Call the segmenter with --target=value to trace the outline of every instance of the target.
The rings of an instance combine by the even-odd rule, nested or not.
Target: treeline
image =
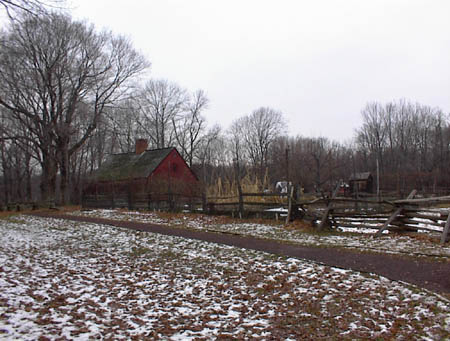
[[[383,104],[377,103],[369,103],[362,112],[364,125],[357,131],[356,140],[356,152],[364,169],[374,170],[378,159],[383,186],[390,189],[401,190],[412,187],[435,192],[439,190],[448,190],[450,186],[450,135],[449,116],[440,109],[416,103],[412,103],[405,100]]]
[[[36,14],[27,11],[16,16],[0,34],[0,120],[0,202],[55,200],[61,203],[79,203],[87,177],[112,153],[133,152],[136,138],[148,138],[150,148],[176,147],[207,188],[221,182],[239,182],[244,176],[251,177],[261,190],[271,190],[277,181],[288,180],[299,184],[307,191],[327,191],[341,180],[346,181],[352,173],[369,171],[374,173],[379,165],[381,190],[403,192],[413,187],[427,191],[449,191],[450,141],[450,117],[439,109],[403,101],[385,104],[372,103],[362,110],[363,124],[357,131],[352,144],[337,143],[326,138],[291,137],[286,135],[286,123],[283,113],[268,107],[260,107],[236,120],[230,127],[208,126],[204,113],[210,103],[204,90],[191,91],[167,80],[147,78],[150,63],[134,49],[129,40],[106,31],[99,32],[92,25],[74,20],[67,14],[43,11]]]
[[[375,102],[368,104],[361,112],[363,123],[356,131],[353,140],[350,144],[343,144],[331,141],[327,138],[279,137],[272,144],[268,169],[272,179],[287,179],[301,185],[308,191],[317,191],[330,190],[340,181],[347,182],[352,173],[371,172],[375,180],[378,170],[380,191],[393,192],[401,196],[415,188],[422,192],[437,194],[448,194],[450,190],[450,123],[449,116],[440,109],[404,100],[384,104]]]

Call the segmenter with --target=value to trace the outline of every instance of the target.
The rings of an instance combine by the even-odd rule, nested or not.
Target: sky
[[[289,135],[312,137],[324,136],[341,142],[348,142],[362,124],[361,111],[367,103],[375,101],[383,103],[394,100],[405,99],[434,107],[440,107],[446,114],[450,111],[450,1],[446,0],[254,0],[126,0],[69,0],[69,7],[74,18],[94,23],[98,29],[108,29],[131,38],[135,48],[145,55],[152,64],[148,77],[169,80],[191,91],[203,88],[210,100],[210,106],[204,113],[209,124],[219,124],[226,130],[232,121],[263,106],[282,111],[287,122]]]

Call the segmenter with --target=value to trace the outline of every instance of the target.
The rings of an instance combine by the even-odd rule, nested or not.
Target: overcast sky
[[[283,112],[288,123],[290,135],[325,136],[335,140],[346,141],[354,137],[354,130],[361,125],[361,111],[368,101],[384,102],[402,98],[450,111],[450,1],[446,0],[388,0],[384,1],[344,0],[270,0],[148,0],[71,0],[70,5],[74,17],[94,23],[99,29],[106,28],[131,38],[136,48],[149,58],[152,64],[150,77],[169,79],[190,90],[205,89],[211,102],[205,116],[210,124],[218,123],[226,129],[233,120],[262,106],[268,106]]]

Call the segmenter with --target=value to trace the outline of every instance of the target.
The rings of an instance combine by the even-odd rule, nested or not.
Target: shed
[[[349,185],[351,193],[361,192],[372,193],[373,191],[373,177],[371,173],[369,172],[362,172],[358,173],[354,173],[350,176],[349,181]]]
[[[99,207],[120,206],[132,206],[131,201],[169,201],[177,200],[177,197],[192,197],[198,194],[199,188],[199,181],[197,177],[179,153],[175,147],[147,150],[147,140],[140,139],[136,141],[135,152],[109,155],[104,163],[94,173],[84,191],[84,198],[89,197],[93,201],[101,200],[104,202],[90,205]]]

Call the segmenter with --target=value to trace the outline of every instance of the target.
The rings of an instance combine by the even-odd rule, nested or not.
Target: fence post
[[[193,198],[194,197],[190,196],[188,198],[189,211],[192,213],[194,210],[194,203]]]
[[[169,190],[168,197],[169,211],[172,212],[174,212],[175,208],[174,201],[173,193],[170,191]]]
[[[128,189],[128,209],[131,210],[133,209],[133,201],[132,188],[131,184],[129,184]]]
[[[239,213],[240,219],[242,219],[244,215],[244,204],[242,190],[240,184],[238,185],[239,193]]]
[[[147,194],[147,207],[149,211],[151,208],[151,194],[149,191]]]
[[[244,214],[244,202],[243,198],[244,196],[242,190],[242,189],[239,178],[237,180],[238,198],[238,210],[239,218],[242,219]]]
[[[212,213],[213,215],[215,210],[214,207],[214,203],[212,202],[208,202],[207,207],[208,205],[208,214],[212,215]]]
[[[292,184],[288,190],[288,212],[286,217],[286,221],[285,224],[287,224],[291,221],[292,209],[292,205],[294,189],[294,185],[293,187]]]
[[[319,231],[323,230],[326,224],[329,220],[328,217],[331,212],[332,212],[333,200],[336,196],[338,192],[339,188],[339,184],[337,184],[335,189],[334,190],[326,208],[322,216],[322,218],[318,228]]]
[[[443,232],[441,239],[441,245],[443,245],[447,240],[450,228],[450,212],[449,212],[445,226]]]
[[[391,224],[397,217],[399,215],[402,213],[404,208],[402,204],[389,218],[383,225],[375,234],[374,237],[380,237],[384,230],[385,230],[388,228],[389,224]],[[413,199],[417,192],[414,188],[408,196],[407,199]]]
[[[206,190],[203,190],[202,193],[202,210],[205,214],[207,211],[207,199]]]

